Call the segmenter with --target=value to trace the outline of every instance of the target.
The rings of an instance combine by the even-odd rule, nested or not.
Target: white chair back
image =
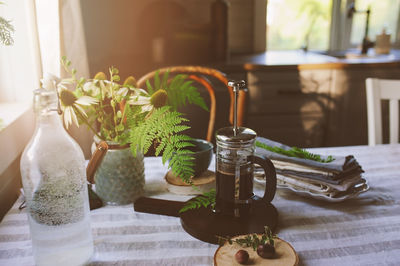
[[[389,143],[398,143],[399,131],[399,110],[400,88],[400,80],[392,80],[372,78],[367,78],[366,81],[367,108],[368,126],[368,143],[371,147],[377,144],[382,144],[382,123],[381,100],[389,100]]]

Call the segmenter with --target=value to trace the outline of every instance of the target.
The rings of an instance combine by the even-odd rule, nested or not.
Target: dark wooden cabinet
[[[307,65],[281,66],[272,66],[248,65],[244,67],[249,91],[246,125],[254,130],[260,135],[289,145],[303,147],[362,145],[367,144],[367,118],[365,84],[365,78],[370,77],[400,79],[400,62],[367,64],[369,63],[356,64],[334,63]],[[387,114],[384,109],[382,113]]]
[[[326,108],[330,97],[331,70],[321,70],[311,71],[309,70],[299,71],[296,65],[292,67],[278,67],[269,71],[248,71],[247,78],[249,91],[248,112],[247,126],[251,127],[261,136],[263,136],[292,145],[313,146],[322,146],[325,138],[324,133],[326,125],[327,112]]]

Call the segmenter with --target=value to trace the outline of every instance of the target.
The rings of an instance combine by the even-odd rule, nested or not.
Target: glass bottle
[[[64,128],[57,110],[58,98],[55,90],[46,90],[42,88],[34,91],[34,109],[36,117],[36,128],[34,134],[22,155],[20,164],[24,193],[26,199],[34,259],[37,265],[81,265],[88,262],[93,253],[93,243],[90,225],[90,215],[84,156],[80,147],[68,134]]]

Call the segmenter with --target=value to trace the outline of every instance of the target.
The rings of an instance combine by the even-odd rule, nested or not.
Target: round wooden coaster
[[[186,183],[180,178],[174,175],[171,170],[166,173],[165,179],[167,183],[167,188],[171,193],[183,195],[198,195],[209,191],[213,188],[215,188],[215,172],[208,170],[203,173],[199,176],[192,178],[193,185],[194,185],[199,189],[194,189],[191,185]]]
[[[264,233],[264,227],[267,226],[273,231],[275,230],[278,219],[278,213],[275,207],[270,203],[266,203],[260,200],[254,202],[248,215],[237,218],[231,216],[214,213],[210,207],[206,208],[203,207],[196,209],[186,211],[180,214],[181,222],[182,226],[186,232],[196,238],[209,243],[218,244],[218,236],[227,237],[251,233]]]
[[[241,265],[236,261],[235,256],[236,252],[242,249],[247,251],[249,255],[249,260],[246,265],[284,266],[297,266],[299,262],[298,256],[293,247],[287,242],[279,238],[274,239],[275,253],[275,257],[271,259],[265,259],[261,257],[250,247],[243,247],[235,243],[232,244],[226,243],[217,249],[214,255],[214,266],[226,266]],[[242,235],[233,238],[233,239],[246,237],[246,235]],[[260,237],[262,235],[257,235]]]

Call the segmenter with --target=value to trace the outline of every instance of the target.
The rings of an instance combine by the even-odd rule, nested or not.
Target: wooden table
[[[339,203],[325,202],[299,196],[289,191],[279,190],[273,202],[279,213],[278,236],[291,243],[299,254],[301,265],[400,265],[400,145],[380,145],[375,147],[361,146],[311,149],[322,154],[342,155],[353,154],[365,170],[364,176],[369,182],[370,190],[354,199]],[[95,244],[95,252],[90,265],[212,265],[212,259],[217,246],[202,242],[192,237],[183,230],[179,218],[135,212],[130,204],[125,206],[107,206],[91,212],[92,228]],[[19,199],[0,224],[0,265],[34,265],[26,213],[17,209],[22,199]],[[185,197],[173,195],[167,193],[163,179],[166,169],[161,163],[160,158],[146,158],[146,192],[148,196],[176,200],[185,200]],[[255,190],[262,191],[262,187],[257,185]],[[212,163],[210,169],[215,168]]]

